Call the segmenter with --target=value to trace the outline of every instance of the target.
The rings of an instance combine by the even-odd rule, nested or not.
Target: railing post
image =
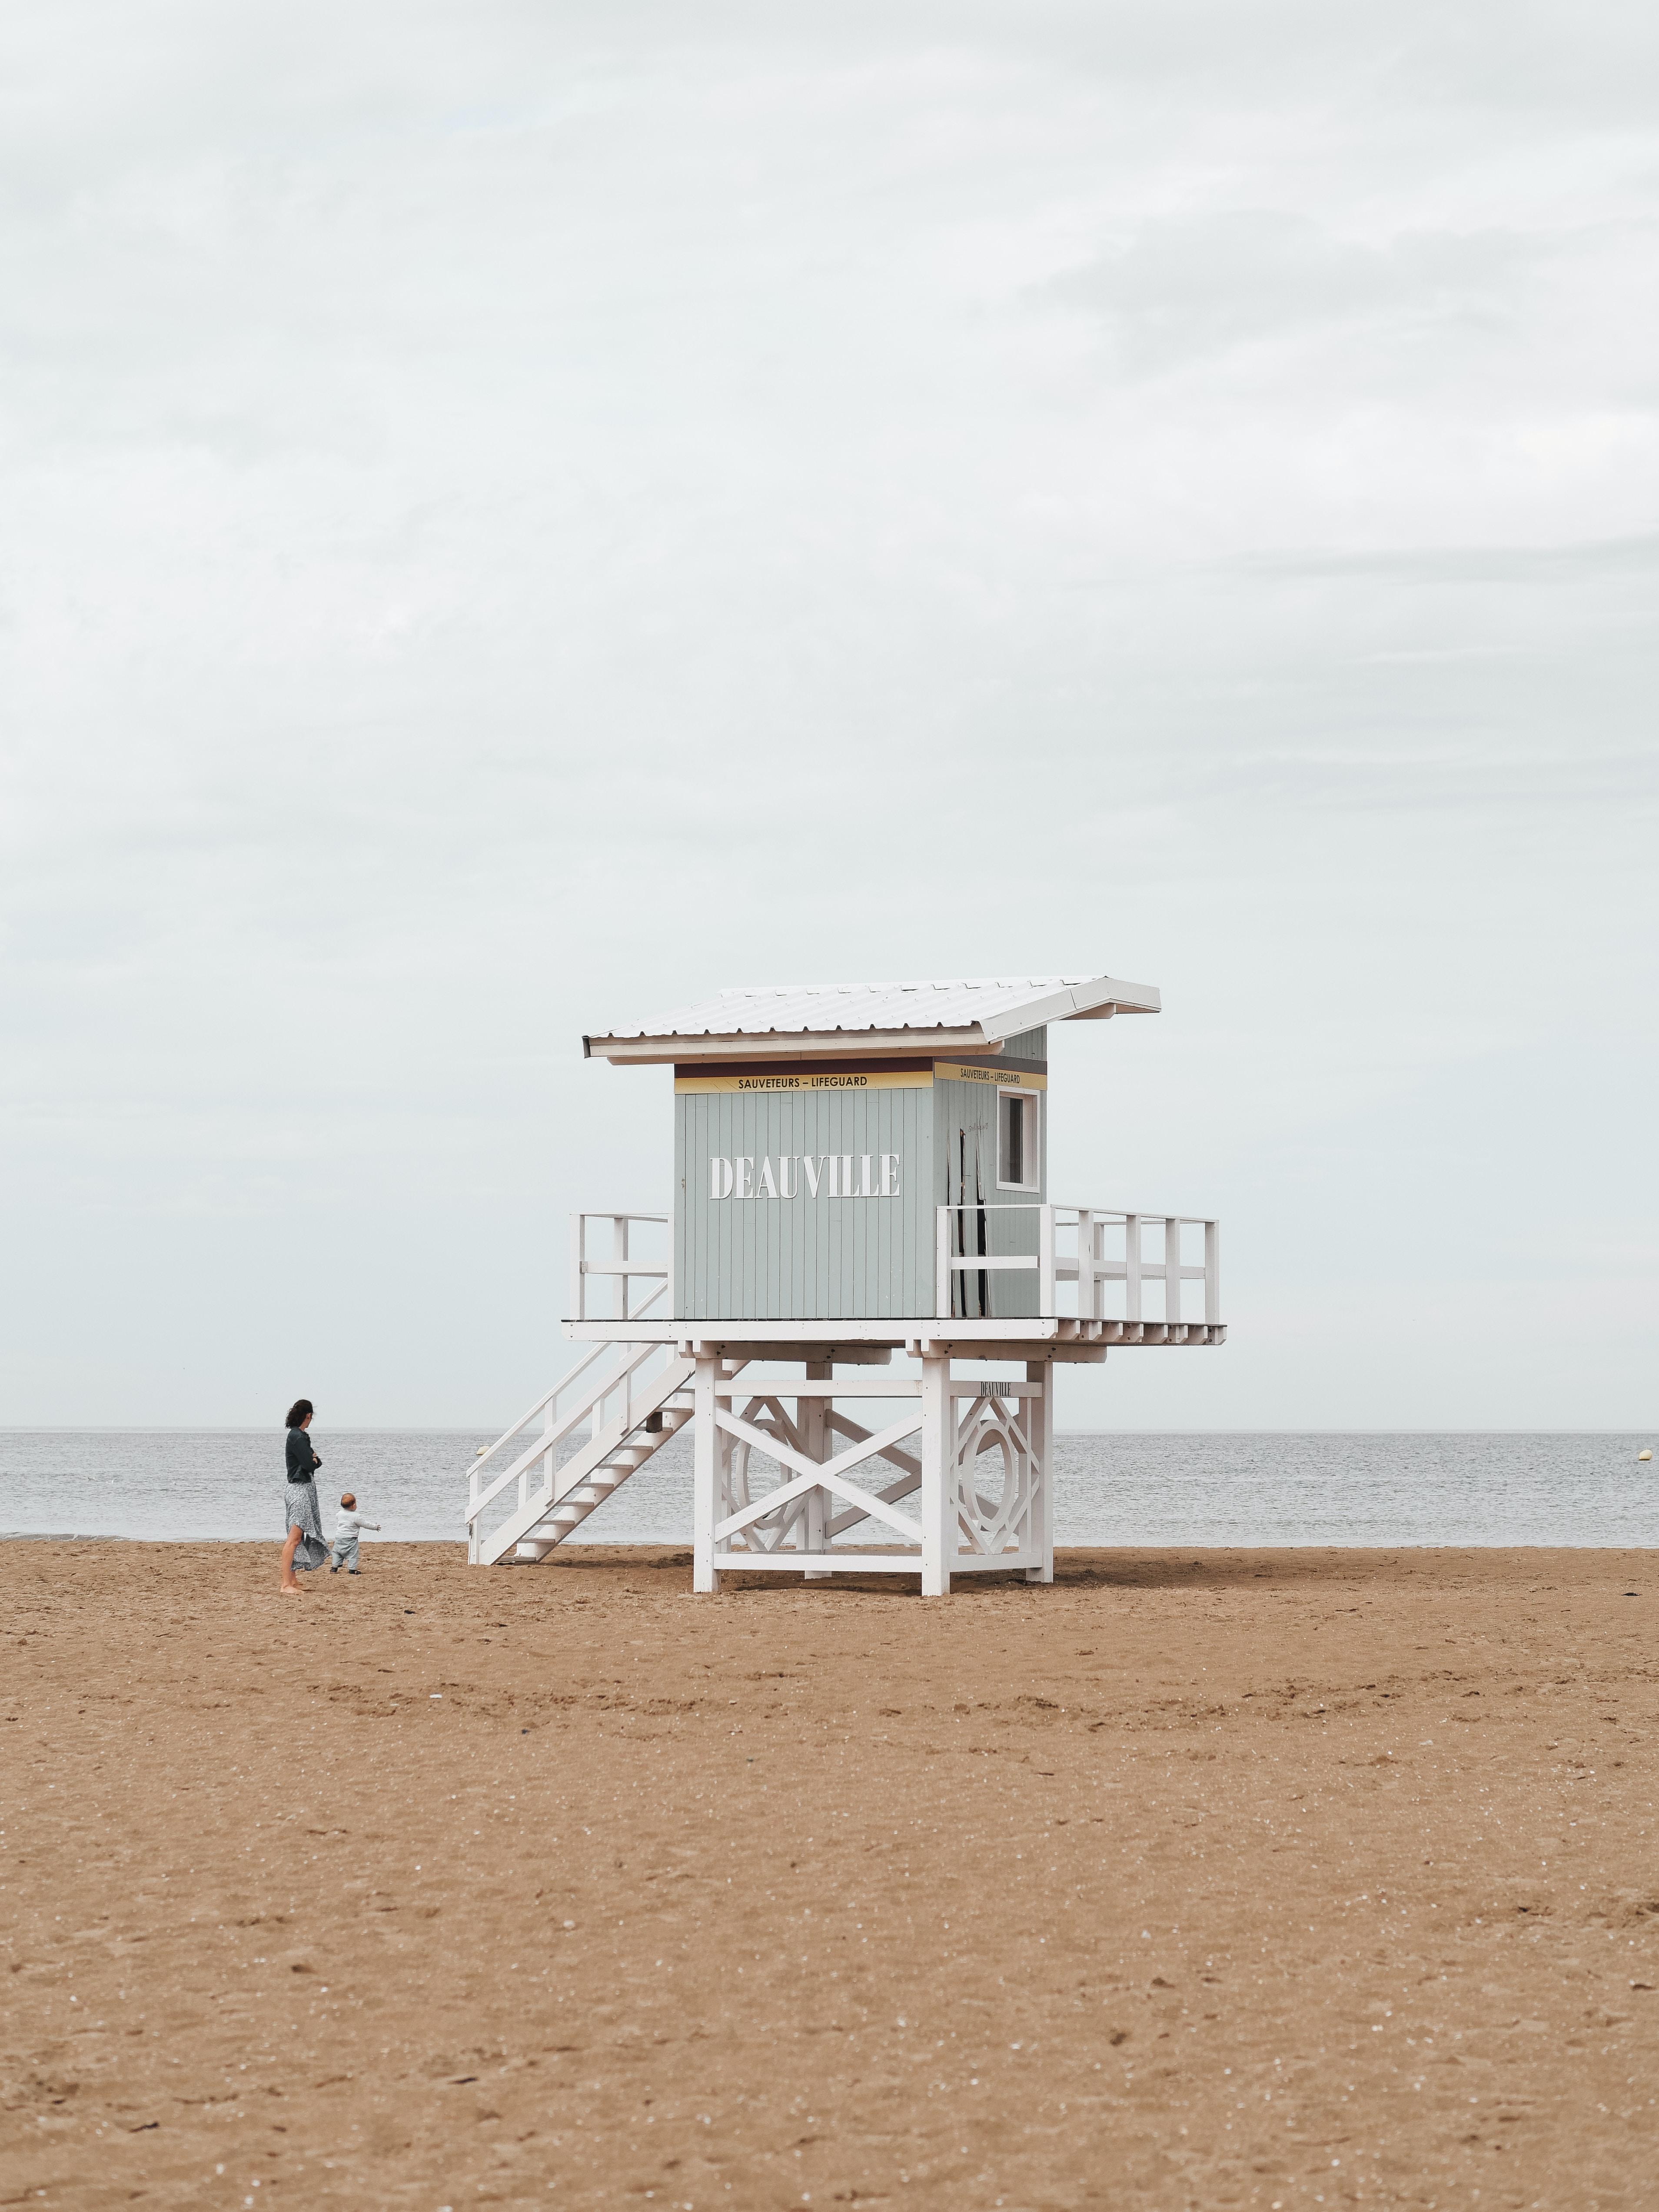
[[[955,1470],[951,1460],[955,1426],[954,1407],[950,1391],[951,1361],[948,1357],[924,1356],[921,1361],[921,1505],[922,1528],[921,1551],[921,1594],[924,1597],[949,1595],[951,1562],[957,1547],[957,1517],[955,1498]]]
[[[1096,1318],[1096,1291],[1094,1237],[1094,1217],[1091,1211],[1079,1209],[1077,1229],[1078,1273],[1078,1313],[1079,1320]]]
[[[580,1212],[570,1214],[571,1262],[569,1308],[572,1317],[579,1322],[585,1319],[585,1277],[583,1272],[585,1255],[585,1218]]]
[[[796,1399],[796,1424],[805,1456],[820,1464],[828,1455],[825,1449],[828,1433],[826,1418],[830,1402],[822,1396],[810,1395]],[[836,1500],[821,1487],[806,1493],[802,1547],[809,1555],[830,1551],[831,1541],[825,1527],[832,1515]],[[832,1362],[812,1362],[805,1364],[805,1375],[807,1381],[833,1379]],[[806,1579],[823,1579],[830,1575],[830,1568],[808,1565],[805,1571]]]
[[[694,1382],[694,1475],[693,1495],[694,1545],[694,1592],[708,1594],[718,1590],[720,1577],[714,1564],[714,1529],[724,1494],[719,1480],[722,1443],[715,1425],[717,1386],[720,1377],[720,1362],[701,1350],[696,1358]]]
[[[628,1216],[614,1216],[612,1219],[612,1267],[625,1271],[629,1249],[629,1221]],[[615,1278],[617,1285],[617,1317],[625,1321],[629,1318],[629,1275],[622,1271]]]
[[[950,1319],[952,1310],[952,1294],[951,1234],[949,1223],[950,1207],[941,1204],[936,1209],[935,1268],[935,1313],[938,1319]]]
[[[1181,1322],[1181,1224],[1178,1218],[1164,1218],[1164,1304],[1166,1325],[1176,1327]]]
[[[1026,1382],[1041,1386],[1041,1397],[1024,1401],[1023,1410],[1032,1455],[1032,1474],[1035,1493],[1031,1504],[1027,1541],[1035,1537],[1041,1564],[1024,1571],[1028,1583],[1052,1583],[1054,1577],[1054,1364],[1051,1358],[1025,1365]]]
[[[1055,1308],[1054,1208],[1051,1204],[1039,1206],[1039,1316],[1044,1318],[1054,1318]]]
[[[1219,1282],[1219,1253],[1218,1221],[1212,1219],[1205,1221],[1204,1293],[1206,1322],[1210,1327],[1218,1325],[1221,1318]]]
[[[1137,1214],[1125,1214],[1125,1244],[1126,1321],[1134,1322],[1141,1322],[1141,1266],[1140,1217]]]

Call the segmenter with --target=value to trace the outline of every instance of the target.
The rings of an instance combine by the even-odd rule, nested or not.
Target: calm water
[[[1635,1456],[1651,1437],[1608,1434],[1069,1434],[1057,1444],[1056,1536],[1062,1544],[1659,1545],[1659,1476]],[[88,1432],[0,1431],[0,1534],[279,1540],[282,1531],[283,1437],[264,1431]],[[484,1432],[318,1431],[325,1528],[341,1488],[349,1487],[390,1539],[462,1539],[467,1470]],[[588,1520],[583,1534],[592,1541],[690,1541],[691,1522],[690,1440],[680,1437]]]

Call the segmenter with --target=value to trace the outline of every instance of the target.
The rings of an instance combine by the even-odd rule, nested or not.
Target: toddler
[[[345,1565],[349,1573],[355,1576],[358,1573],[359,1531],[366,1528],[380,1532],[380,1524],[368,1521],[357,1510],[355,1495],[349,1492],[343,1494],[340,1501],[342,1514],[332,1547],[330,1572],[337,1572],[342,1564]]]

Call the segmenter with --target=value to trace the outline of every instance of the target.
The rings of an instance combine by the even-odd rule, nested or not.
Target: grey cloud
[[[1551,545],[1415,547],[1351,552],[1323,551],[1243,554],[1223,566],[1241,574],[1353,581],[1363,586],[1375,580],[1431,587],[1449,584],[1558,584],[1601,578],[1646,577],[1659,568],[1659,531],[1599,541]]]
[[[1199,365],[1239,348],[1266,345],[1280,354],[1318,332],[1340,332],[1358,342],[1444,349],[1474,341],[1502,343],[1512,335],[1524,308],[1526,289],[1551,257],[1545,242],[1508,233],[1405,234],[1381,246],[1340,237],[1311,217],[1267,210],[1237,210],[1166,218],[1144,224],[1128,244],[1054,282],[1051,295],[1100,319],[1115,367],[1130,377],[1153,376]]]

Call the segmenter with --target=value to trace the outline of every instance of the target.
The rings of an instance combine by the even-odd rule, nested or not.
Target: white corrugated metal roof
[[[806,1038],[824,1050],[902,1048],[908,1038],[924,1049],[945,1042],[960,1048],[992,1046],[1023,1030],[1070,1018],[1101,1018],[1119,1012],[1158,1012],[1160,1001],[1157,989],[1100,975],[733,988],[630,1026],[585,1038],[588,1053],[608,1058],[654,1058],[651,1047],[678,1046],[680,1058],[696,1058],[702,1050],[747,1043],[758,1053],[797,1050]]]

